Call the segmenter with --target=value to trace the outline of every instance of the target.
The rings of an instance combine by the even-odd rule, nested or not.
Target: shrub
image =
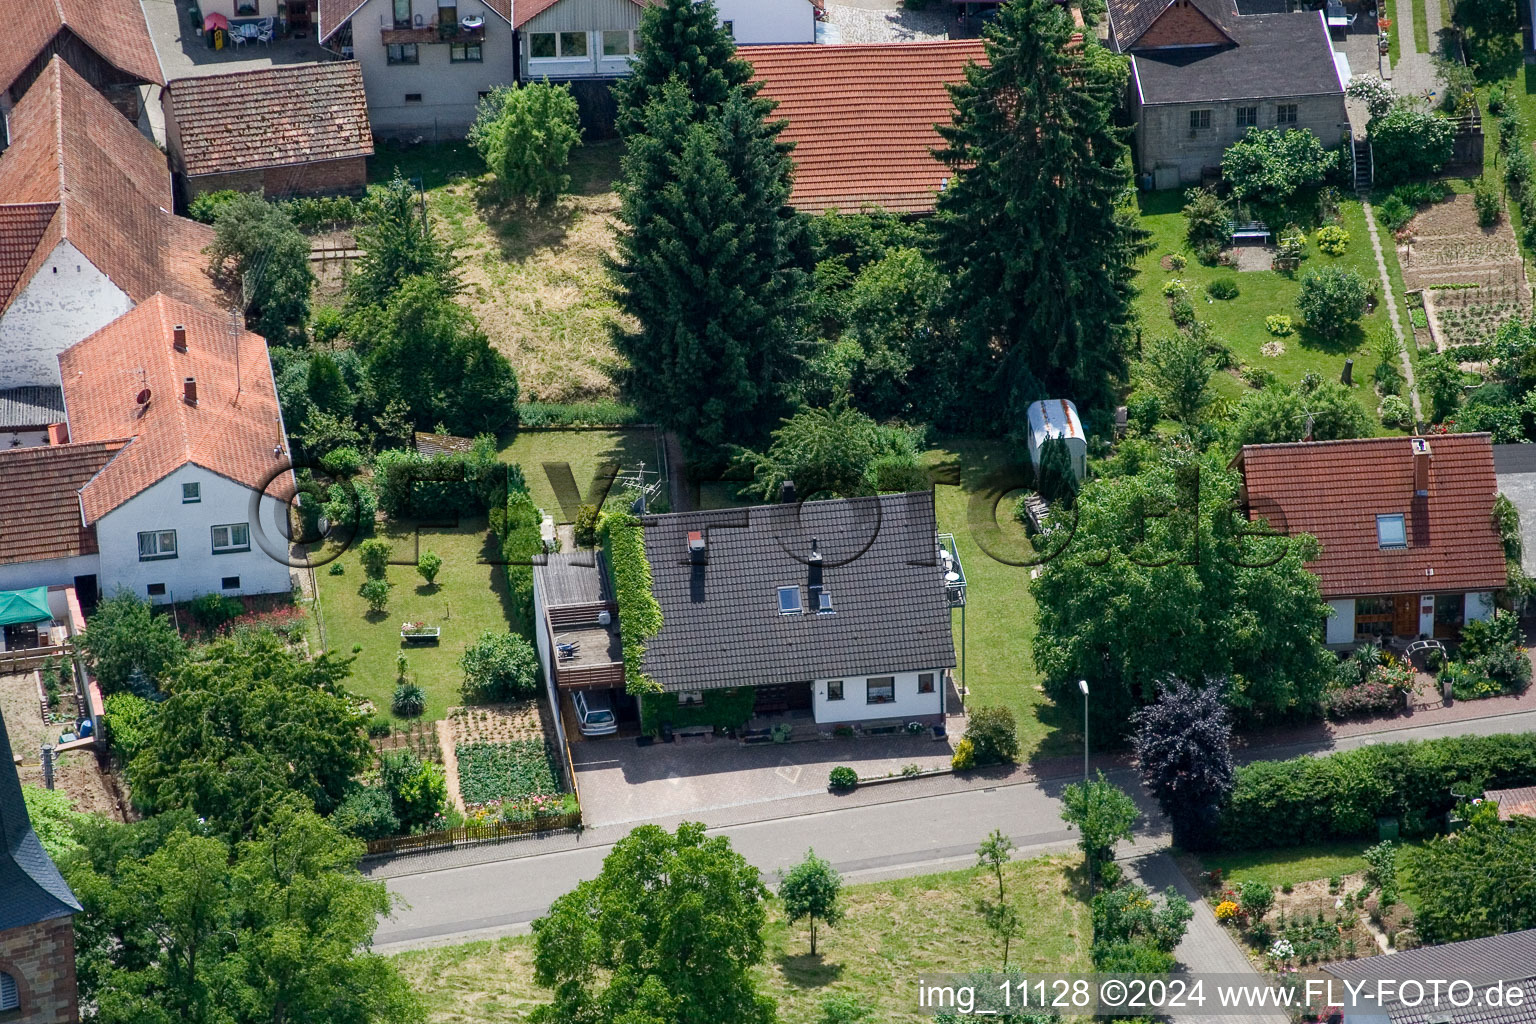
[[[1230,849],[1280,847],[1375,835],[1377,817],[1398,817],[1407,836],[1429,833],[1456,802],[1450,787],[1471,782],[1486,788],[1506,788],[1536,784],[1536,733],[1466,737],[1377,745],[1320,756],[1251,763],[1238,768],[1236,785],[1221,818],[1222,845]]]
[[[531,643],[516,634],[487,631],[467,647],[460,659],[460,666],[465,674],[461,692],[466,702],[479,703],[509,700],[533,696],[538,692],[540,671],[537,653]]]
[[[829,772],[829,783],[831,788],[835,790],[850,790],[856,788],[859,780],[856,770],[847,766],[836,766]]]
[[[395,688],[391,702],[391,709],[398,717],[409,718],[419,717],[426,710],[426,696],[422,687],[414,683],[402,682]]]
[[[1260,129],[1248,128],[1245,136],[1227,148],[1222,159],[1222,175],[1237,200],[1273,206],[1286,203],[1300,189],[1321,184],[1334,160],[1315,134],[1305,129]]]
[[[1236,282],[1230,278],[1218,278],[1213,280],[1207,285],[1206,290],[1211,298],[1219,300],[1229,300],[1237,298],[1239,294],[1239,288]]]
[[[1171,303],[1170,310],[1170,315],[1174,323],[1180,327],[1187,327],[1195,322],[1195,313],[1193,305],[1186,297],[1180,296]]]
[[[1300,292],[1296,301],[1298,309],[1310,329],[1327,338],[1335,338],[1359,321],[1365,312],[1367,290],[1364,282],[1357,273],[1330,266],[1310,270],[1303,278]]]
[[[1181,253],[1170,253],[1167,257],[1170,268],[1176,273],[1184,270],[1187,265],[1187,260]]]
[[[1511,193],[1518,197],[1523,195],[1532,175],[1533,163],[1531,154],[1522,148],[1507,155],[1505,163],[1505,181]]]
[[[952,758],[951,765],[954,770],[968,770],[974,768],[976,763],[975,746],[972,740],[968,738],[962,738],[957,744]]]
[[[1226,241],[1230,216],[1229,211],[1211,188],[1194,188],[1186,191],[1186,204],[1182,211],[1187,220],[1186,232],[1187,240],[1203,264],[1211,262]]]
[[[597,539],[597,526],[600,510],[598,506],[593,504],[581,504],[578,509],[574,524],[574,538],[577,545],[583,547],[594,547]]]
[[[372,580],[381,580],[385,577],[391,553],[391,546],[382,539],[373,538],[365,541],[359,546],[359,560],[367,577]]]
[[[1441,170],[1452,156],[1455,127],[1450,120],[1401,103],[1381,117],[1372,120],[1368,127],[1368,134],[1373,148],[1378,176],[1387,183],[1431,176]]]
[[[240,197],[240,192],[228,189],[201,193],[189,203],[186,214],[192,219],[205,224],[213,224],[219,212],[224,206]]]
[[[1413,217],[1415,211],[1401,199],[1396,194],[1388,196],[1376,209],[1376,213],[1388,230],[1395,232],[1402,229]]]
[[[1241,884],[1239,888],[1240,905],[1243,912],[1256,922],[1264,917],[1274,905],[1274,888],[1268,884],[1257,881],[1249,881]]]
[[[1356,717],[1368,717],[1391,713],[1401,708],[1400,692],[1383,682],[1368,682],[1325,692],[1322,699],[1324,715],[1331,720],[1340,720]]]
[[[442,558],[429,550],[419,557],[417,565],[417,571],[429,585],[435,584],[435,578],[440,571],[443,563]]]
[[[1349,231],[1339,226],[1329,225],[1318,229],[1313,238],[1320,252],[1334,256],[1340,256],[1344,254],[1350,241]]]
[[[1412,426],[1412,412],[1408,401],[1396,394],[1389,394],[1383,398],[1379,412],[1381,419],[1384,425],[1406,428]]]
[[[365,841],[386,838],[399,834],[401,828],[390,794],[381,787],[358,785],[349,792],[333,814],[332,822],[343,831]],[[389,727],[385,724],[386,734]]]
[[[1161,397],[1154,391],[1147,389],[1134,392],[1128,399],[1127,410],[1128,423],[1142,433],[1151,433],[1162,416]]]
[[[1379,117],[1385,114],[1391,109],[1395,96],[1393,90],[1377,75],[1358,75],[1352,78],[1346,90],[1346,96],[1361,100],[1366,104],[1369,117]]]
[[[365,460],[363,454],[357,448],[350,446],[341,446],[330,451],[320,457],[319,461],[322,468],[328,473],[337,477],[350,477],[360,470]]]
[[[368,603],[370,611],[374,613],[383,613],[387,608],[389,596],[392,585],[384,579],[368,579],[359,587],[359,594]]]
[[[383,789],[390,797],[395,814],[404,829],[414,831],[423,828],[446,805],[447,791],[443,769],[437,764],[421,760],[413,751],[396,749],[381,756],[380,776]]]
[[[632,406],[608,400],[582,403],[559,403],[527,402],[518,404],[518,423],[525,427],[617,426],[639,422],[641,418],[637,410]]]
[[[973,745],[976,764],[981,766],[1015,761],[1019,755],[1015,720],[1012,712],[1004,706],[981,706],[972,709],[965,736]]]
[[[1293,321],[1290,316],[1282,314],[1273,314],[1265,316],[1265,327],[1268,333],[1277,337],[1284,337],[1294,333]]]
[[[577,103],[568,84],[552,84],[546,80],[517,86],[499,86],[481,101],[468,139],[507,193],[543,202],[567,190],[571,176],[566,172],[571,149],[580,144],[581,133]]]
[[[359,477],[329,485],[327,499],[321,510],[331,527],[351,527],[361,534],[373,530],[378,507],[377,493],[370,481]]]
[[[1498,186],[1485,176],[1478,178],[1474,186],[1474,202],[1479,224],[1483,228],[1491,227],[1498,223],[1503,206],[1502,198]]]
[[[138,752],[143,749],[148,739],[147,733],[153,726],[153,717],[160,706],[142,697],[127,693],[114,693],[105,698],[103,707],[109,744],[120,765],[126,768]]]
[[[244,606],[239,600],[216,593],[201,595],[190,602],[188,608],[192,617],[202,629],[211,632],[231,621],[244,612]]]
[[[1188,294],[1188,288],[1182,280],[1177,278],[1173,278],[1164,283],[1162,290],[1164,297],[1172,299],[1184,296]]]
[[[337,560],[332,562],[328,570],[328,574],[334,576],[339,576],[344,574],[345,570],[345,566],[341,561]]]

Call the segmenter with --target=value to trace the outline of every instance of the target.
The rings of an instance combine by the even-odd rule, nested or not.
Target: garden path
[[[1430,54],[1438,41],[1438,32],[1441,26],[1438,0],[1430,0],[1424,5],[1426,26],[1429,30],[1430,52],[1422,52],[1417,49],[1414,28],[1416,16],[1419,12],[1414,3],[1404,0],[1397,5],[1398,20],[1391,30],[1398,33],[1401,53],[1400,61],[1393,69],[1392,85],[1395,92],[1400,96],[1434,97],[1441,92],[1442,87]]]
[[[1391,279],[1386,266],[1379,232],[1371,203],[1363,199],[1362,205],[1369,232],[1391,326],[1399,345],[1399,355],[1408,389],[1411,409],[1416,423],[1423,420],[1421,403],[1417,389],[1413,366],[1405,340],[1404,333],[1395,298]]]

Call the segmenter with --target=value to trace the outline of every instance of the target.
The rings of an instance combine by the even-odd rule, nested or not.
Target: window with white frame
[[[796,586],[778,588],[778,604],[779,612],[785,615],[800,614],[802,610],[800,587]]]
[[[878,704],[895,702],[895,682],[894,677],[872,677],[867,680],[866,687],[867,704]]]
[[[175,530],[138,532],[139,561],[177,558],[177,539]]]
[[[1407,541],[1405,523],[1405,518],[1403,514],[1385,514],[1376,516],[1379,548],[1402,548],[1407,547]]]
[[[216,525],[211,528],[213,554],[227,553],[250,550],[250,539],[248,523]]]
[[[560,57],[565,58],[584,57],[588,56],[588,36],[586,32],[560,32],[559,37],[559,45]]]
[[[826,700],[830,701],[840,701],[844,699],[844,680],[830,680],[827,684]]]
[[[387,63],[391,65],[413,65],[419,63],[418,44],[414,43],[387,44]]]
[[[633,38],[633,32],[626,30],[603,31],[603,57],[625,57],[633,55],[634,51]]]
[[[182,503],[197,503],[201,501],[200,492],[200,483],[182,483]]]

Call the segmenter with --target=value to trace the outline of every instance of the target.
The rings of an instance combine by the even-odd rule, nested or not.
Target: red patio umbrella
[[[205,16],[203,23],[204,28],[208,30],[221,28],[228,29],[228,20],[223,14],[215,12]]]

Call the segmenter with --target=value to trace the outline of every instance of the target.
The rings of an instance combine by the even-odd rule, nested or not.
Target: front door
[[[1397,595],[1394,599],[1394,623],[1393,632],[1395,636],[1406,637],[1417,637],[1419,633],[1419,612],[1417,595]]]

